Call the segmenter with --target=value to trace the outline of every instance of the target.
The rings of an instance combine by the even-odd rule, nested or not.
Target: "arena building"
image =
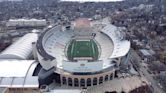
[[[109,21],[104,20],[96,22],[94,21],[90,21],[86,18],[82,18],[72,22],[71,26],[68,27],[64,29],[65,26],[61,25],[56,25],[51,28],[49,28],[40,35],[38,40],[36,44],[37,57],[39,62],[41,66],[41,70],[40,70],[38,75],[39,81],[39,86],[48,85],[54,81],[62,85],[65,85],[75,87],[85,87],[98,85],[107,82],[105,81],[113,80],[117,71],[119,70],[119,66],[127,57],[130,47],[130,41],[129,41],[125,39],[125,35],[121,29],[109,23]]]
[[[125,29],[121,27],[117,27],[111,24],[109,18],[105,18],[100,20],[89,20],[85,18],[82,18],[71,22],[71,25],[66,26],[61,24],[48,26],[48,27],[44,29],[42,33],[38,31],[32,31],[32,33],[29,33],[20,38],[6,49],[0,53],[0,93],[140,93],[140,88],[147,91],[146,87],[148,83],[146,81],[143,77],[140,77],[135,74],[133,66],[130,66],[130,72],[126,72],[127,77],[123,75],[130,62],[128,61],[132,60],[132,55],[130,49],[130,41],[127,40],[125,36]],[[140,87],[142,86],[145,87],[145,88]]]

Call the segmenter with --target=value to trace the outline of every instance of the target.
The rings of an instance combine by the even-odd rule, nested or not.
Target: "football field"
[[[90,57],[94,59],[97,59],[98,57],[98,49],[96,43],[92,40],[81,41],[79,40],[72,40],[68,47],[67,53],[68,57],[68,58],[73,60],[73,58],[77,58]]]

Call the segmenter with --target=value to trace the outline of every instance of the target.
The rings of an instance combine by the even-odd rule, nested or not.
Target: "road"
[[[140,62],[140,67],[139,72],[141,76],[141,77],[145,77],[147,80],[151,85],[151,89],[153,93],[165,93],[160,87],[159,89],[158,82],[157,84],[156,80],[153,79],[153,75],[148,73],[147,68],[146,68],[141,64],[141,60],[140,56],[135,52],[137,51],[132,50],[131,51],[133,58],[136,58],[134,59],[138,62]]]

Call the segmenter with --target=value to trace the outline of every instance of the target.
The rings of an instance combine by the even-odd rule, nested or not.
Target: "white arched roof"
[[[32,42],[36,42],[38,38],[38,35],[35,33],[29,33],[27,34],[22,37],[17,41],[13,44],[4,50],[0,55],[0,59],[25,59],[23,60],[28,59],[32,52]]]
[[[38,81],[38,77],[37,76],[33,76],[33,73],[38,63],[33,60],[8,60],[4,59],[6,60],[0,60],[0,87],[38,87],[39,85]]]
[[[28,71],[29,74],[31,71],[31,76],[36,66],[36,64],[34,65],[31,64],[36,61],[33,60],[0,60],[0,77],[25,77]]]

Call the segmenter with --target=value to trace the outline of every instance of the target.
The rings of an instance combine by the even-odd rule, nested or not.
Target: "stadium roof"
[[[38,38],[38,35],[35,33],[29,33],[27,34],[22,37],[17,41],[13,44],[4,50],[0,55],[0,59],[24,59],[24,60],[29,58],[29,57],[32,52],[32,42],[36,42]]]
[[[34,76],[33,75],[34,70],[38,63],[33,60],[0,60],[0,87],[38,87],[38,77]]]

